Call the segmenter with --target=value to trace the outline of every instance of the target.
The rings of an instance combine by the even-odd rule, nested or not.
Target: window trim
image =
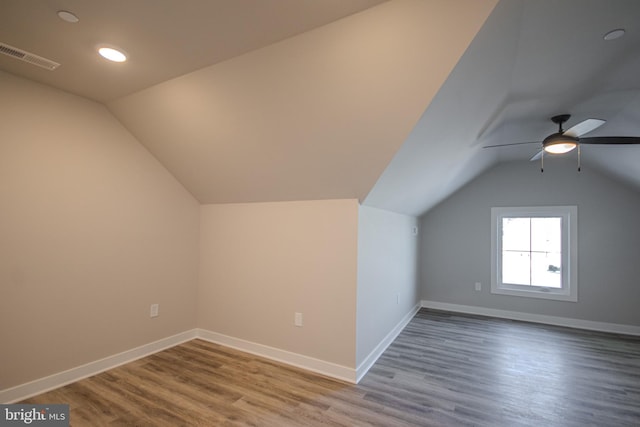
[[[530,206],[526,207],[491,207],[491,293],[495,294],[528,297],[573,302],[577,302],[578,292],[577,267],[577,206]],[[502,267],[501,250],[502,241],[501,237],[503,217],[562,217],[562,257],[563,273],[562,288],[558,289],[521,285],[505,284],[501,282]]]

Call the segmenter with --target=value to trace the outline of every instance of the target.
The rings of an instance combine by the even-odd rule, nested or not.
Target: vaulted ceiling
[[[538,167],[525,161],[540,148],[536,144],[487,149],[482,146],[540,140],[556,130],[548,118],[558,113],[572,113],[570,125],[592,116],[608,121],[592,135],[640,136],[640,2],[633,0],[369,0],[187,0],[89,1],[85,0],[2,0],[0,7],[0,41],[63,64],[52,72],[0,54],[0,69],[101,102],[130,130],[201,203],[357,198],[369,205],[419,216],[487,168],[501,161],[523,160],[523,167]],[[593,167],[640,186],[639,147],[583,147],[583,167]],[[124,64],[108,63],[94,53],[100,43],[123,48],[131,58]],[[80,18],[78,23],[63,22],[55,15],[58,10],[70,10]],[[626,29],[624,37],[608,42],[602,36],[616,27]]]
[[[640,2],[633,0],[503,0],[496,7],[367,198],[365,203],[417,214],[424,212],[485,170],[499,162],[529,159],[540,150],[540,143],[485,149],[484,146],[538,141],[558,130],[549,117],[569,112],[572,116],[565,129],[587,118],[601,118],[608,122],[587,136],[640,136]],[[640,146],[592,146],[582,147],[582,168],[593,168],[640,187]],[[602,37],[612,29],[626,29],[624,37],[606,42]],[[541,168],[538,161],[521,166]],[[547,156],[547,167],[553,167],[553,160]],[[578,157],[575,151],[563,156]]]

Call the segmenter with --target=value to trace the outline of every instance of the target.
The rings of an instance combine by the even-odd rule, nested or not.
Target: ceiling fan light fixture
[[[552,154],[563,154],[571,151],[577,147],[578,142],[577,138],[568,135],[558,134],[553,134],[545,139],[543,142],[543,148],[545,152]]]
[[[577,144],[575,143],[558,143],[544,147],[545,152],[552,154],[563,154],[568,152],[576,148]]]

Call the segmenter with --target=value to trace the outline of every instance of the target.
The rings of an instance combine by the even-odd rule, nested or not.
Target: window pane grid
[[[554,288],[562,288],[561,262],[562,256],[561,249],[562,217],[502,217],[502,282],[515,285]]]
[[[577,266],[577,206],[524,206],[520,207],[491,207],[491,264],[491,293],[498,294],[576,302],[578,293]]]

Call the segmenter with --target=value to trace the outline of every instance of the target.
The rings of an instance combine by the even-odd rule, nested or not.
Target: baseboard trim
[[[202,329],[198,329],[197,333],[198,338],[272,360],[316,373],[342,381],[355,384],[356,382],[356,374],[355,369],[314,358],[261,344]]]
[[[14,403],[28,398],[83,379],[141,358],[193,339],[197,337],[197,330],[193,329],[165,338],[92,362],[58,373],[23,384],[4,390],[0,390],[0,402],[7,403]]]
[[[425,303],[423,302],[415,306],[384,338],[356,369],[340,365],[292,352],[198,328],[187,331],[73,368],[68,370],[0,391],[0,403],[14,403],[28,398],[72,383],[183,343],[198,338],[316,373],[338,380],[353,384],[357,384],[364,376],[382,354],[401,332]]]
[[[640,336],[640,328],[639,326],[601,322],[562,317],[518,312],[473,306],[454,304],[425,300],[421,300],[421,307],[447,311],[486,316],[539,323],[573,328],[628,335]]]
[[[356,369],[356,383],[358,383],[365,375],[389,346],[397,337],[417,313],[421,307],[421,304],[416,304],[401,320],[383,339],[363,361],[363,362],[358,365]]]

